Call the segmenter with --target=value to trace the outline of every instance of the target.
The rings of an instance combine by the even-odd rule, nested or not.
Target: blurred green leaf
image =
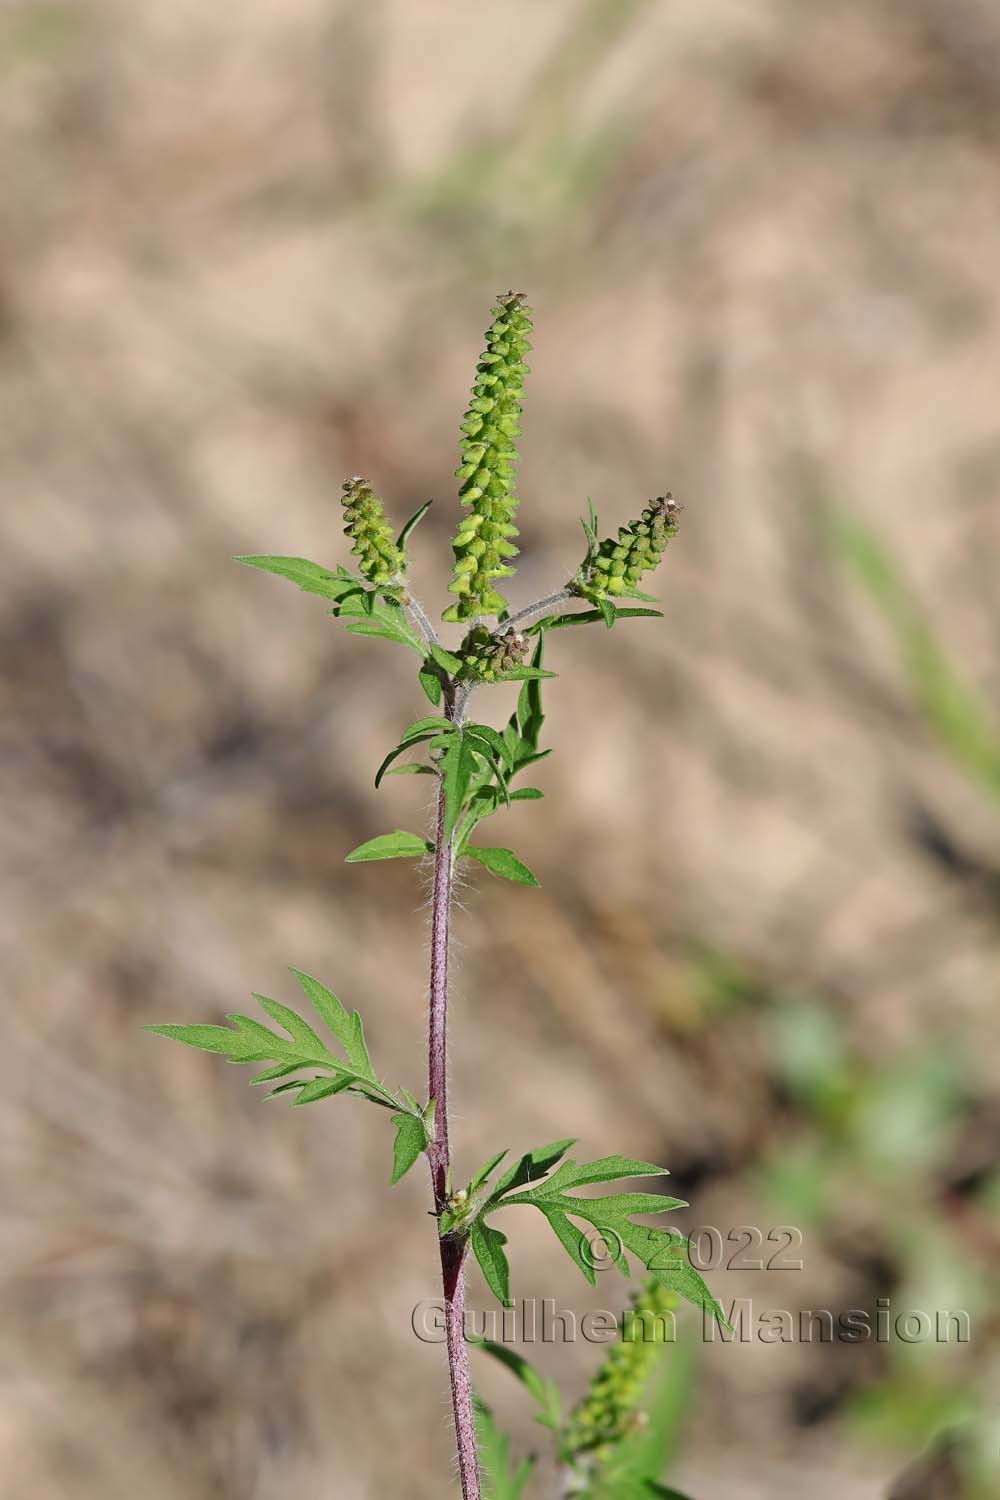
[[[538,887],[540,883],[527,866],[510,850],[505,848],[474,846],[465,846],[464,854],[480,863],[492,873],[513,882],[532,887]]]
[[[346,862],[358,862],[400,858],[422,857],[426,852],[433,852],[434,846],[430,841],[415,834],[400,830],[396,830],[391,833],[374,837],[356,848],[346,857]]]

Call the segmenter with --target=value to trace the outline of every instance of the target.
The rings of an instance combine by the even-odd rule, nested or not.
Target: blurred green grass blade
[[[995,795],[1000,796],[1000,729],[983,698],[964,681],[937,637],[889,551],[863,522],[839,509],[829,514],[829,534],[835,549],[881,613],[891,631],[902,656],[911,689],[923,715],[959,765]]]

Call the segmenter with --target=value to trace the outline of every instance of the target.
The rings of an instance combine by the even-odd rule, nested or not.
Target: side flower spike
[[[640,518],[620,528],[617,539],[608,538],[590,549],[569,587],[575,593],[596,603],[609,596],[620,596],[636,589],[644,573],[651,571],[659,565],[668,542],[677,533],[680,508],[670,494],[649,501]]]
[[[399,578],[405,569],[405,556],[394,540],[393,533],[385,516],[382,499],[375,495],[369,482],[358,475],[344,482],[341,500],[344,510],[344,531],[355,542],[351,550],[359,559],[359,571],[366,580],[374,585],[388,585]]]

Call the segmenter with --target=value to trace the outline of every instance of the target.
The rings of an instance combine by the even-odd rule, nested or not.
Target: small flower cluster
[[[638,1408],[658,1347],[662,1344],[677,1297],[654,1280],[649,1280],[640,1292],[633,1294],[632,1305],[623,1316],[621,1340],[613,1345],[591,1384],[587,1394],[571,1414],[564,1441],[564,1456],[570,1464],[588,1458],[601,1465],[609,1458],[612,1448],[643,1421]]]
[[[680,508],[669,494],[652,500],[643,511],[640,518],[619,529],[617,540],[608,538],[589,554],[570,586],[574,592],[594,602],[609,596],[619,596],[636,589],[643,574],[657,568],[669,540],[677,533]]]
[[[471,401],[462,423],[461,464],[455,473],[462,481],[459,498],[471,511],[460,523],[453,544],[455,557],[454,576],[448,590],[458,598],[445,612],[444,620],[461,621],[502,612],[507,604],[492,582],[513,572],[505,560],[518,554],[511,538],[519,534],[512,521],[519,501],[513,492],[524,374],[528,371],[524,359],[530,346],[531,316],[522,293],[509,292],[499,296],[486,337],[486,349],[479,361]]]
[[[466,636],[458,653],[464,664],[463,676],[478,679],[485,682],[494,682],[501,679],[505,673],[522,664],[528,648],[527,638],[514,628],[509,627],[493,633],[487,627],[480,625],[474,627]]]
[[[354,542],[352,553],[360,558],[359,571],[366,580],[375,586],[388,585],[399,578],[405,569],[405,557],[395,541],[392,529],[386,519],[382,500],[375,495],[370,484],[358,475],[343,483],[344,531]]]

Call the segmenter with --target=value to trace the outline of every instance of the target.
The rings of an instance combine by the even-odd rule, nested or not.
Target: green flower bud
[[[405,556],[396,544],[393,533],[385,517],[383,502],[374,493],[370,484],[358,475],[343,483],[344,531],[355,542],[351,552],[359,558],[359,572],[372,585],[389,585],[405,571]]]
[[[522,663],[528,649],[528,640],[523,634],[511,627],[492,632],[484,625],[477,625],[467,634],[458,652],[463,661],[463,677],[476,679],[486,682],[502,680],[504,674]]]
[[[589,553],[569,586],[572,591],[596,603],[608,595],[620,596],[637,587],[643,574],[657,567],[668,542],[677,533],[680,508],[669,494],[649,502],[639,519],[619,529],[617,539],[607,538]]]
[[[502,560],[518,553],[509,539],[519,534],[512,521],[519,501],[513,492],[524,373],[528,372],[524,358],[530,346],[531,316],[522,293],[500,294],[486,338],[486,349],[479,362],[472,397],[462,423],[461,464],[455,472],[462,482],[458,498],[473,512],[461,521],[452,545],[456,557],[455,576],[449,591],[458,596],[455,603],[444,613],[444,620],[462,621],[505,611],[506,603],[492,582],[513,572]],[[474,560],[471,571],[467,565],[470,556]]]
[[[568,1463],[588,1468],[592,1473],[607,1463],[615,1446],[641,1423],[642,1415],[638,1409],[658,1348],[669,1335],[671,1314],[678,1301],[676,1295],[651,1279],[640,1292],[633,1294],[631,1307],[623,1314],[621,1340],[614,1344],[593,1379],[586,1395],[571,1414],[564,1441],[563,1456]]]

